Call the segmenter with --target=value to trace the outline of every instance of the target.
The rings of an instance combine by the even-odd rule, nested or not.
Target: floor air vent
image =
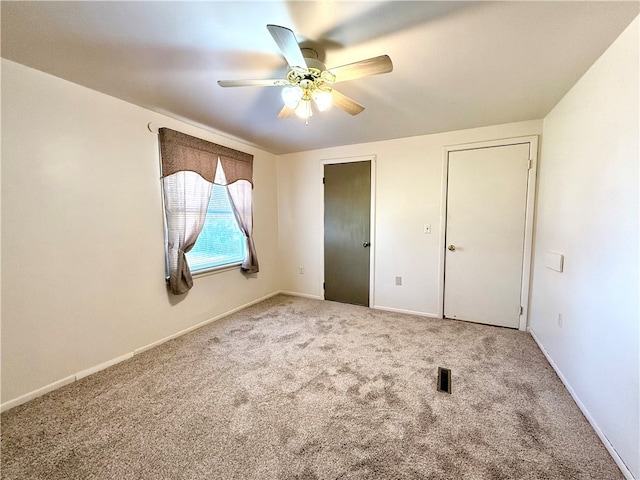
[[[442,367],[438,367],[437,390],[443,392],[447,392],[445,393],[451,394],[451,370]]]

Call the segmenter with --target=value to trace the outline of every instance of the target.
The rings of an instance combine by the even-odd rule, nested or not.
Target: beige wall
[[[539,189],[530,321],[531,329],[594,425],[610,442],[636,478],[640,478],[640,385],[638,283],[639,261],[639,137],[640,127],[639,22],[637,18],[559,103],[545,119],[539,175]],[[544,256],[550,251],[564,254],[564,270],[562,274],[544,267]],[[557,321],[562,314],[562,327]]]
[[[2,403],[58,382],[68,381],[74,374],[97,366],[277,291],[277,206],[276,159],[272,155],[3,59],[2,64]],[[235,270],[195,279],[195,288],[179,301],[167,294],[164,278],[163,218],[160,188],[157,137],[147,130],[150,121],[254,154],[255,240],[262,272],[251,278]]]
[[[443,150],[446,146],[540,134],[542,127],[542,121],[531,121],[504,125],[298,153],[278,156],[279,225],[281,256],[282,288],[286,291],[323,298],[323,215],[322,160],[376,155],[375,234],[372,239],[375,258],[374,307],[397,310],[436,317],[440,309],[438,291],[442,279],[439,271],[440,257],[443,162]],[[423,234],[424,223],[432,224],[432,234]],[[402,276],[402,286],[395,286],[395,276]],[[304,275],[299,274],[299,266],[304,266]]]

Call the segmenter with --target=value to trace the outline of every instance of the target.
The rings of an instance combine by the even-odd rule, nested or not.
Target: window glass
[[[228,193],[226,187],[214,183],[203,229],[194,246],[186,255],[191,271],[196,272],[211,269],[217,267],[241,263],[245,255],[246,241],[238,226],[232,210]]]

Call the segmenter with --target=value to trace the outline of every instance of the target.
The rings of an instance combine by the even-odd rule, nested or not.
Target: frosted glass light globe
[[[327,110],[331,106],[332,100],[332,94],[328,91],[319,90],[313,93],[313,99],[316,104],[318,108],[321,112]]]
[[[303,100],[299,102],[299,103],[296,109],[295,108],[295,113],[298,117],[303,119],[307,119],[313,115],[311,106],[311,102],[308,100]]]
[[[284,102],[289,108],[296,108],[299,102],[303,95],[303,90],[298,86],[287,86],[282,89],[281,95]]]

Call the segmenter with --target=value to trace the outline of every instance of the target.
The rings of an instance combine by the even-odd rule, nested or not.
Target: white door
[[[448,156],[447,202],[445,249],[444,317],[507,327],[518,328],[521,308],[521,297],[529,164],[529,143],[456,151],[450,151]]]

